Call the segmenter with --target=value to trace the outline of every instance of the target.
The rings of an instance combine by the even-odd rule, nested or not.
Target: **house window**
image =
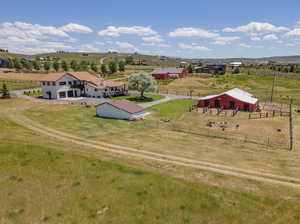
[[[44,82],[42,82],[42,85],[45,86],[47,84]]]
[[[95,88],[94,91],[97,92],[99,90]]]
[[[59,98],[66,98],[66,92],[59,92]]]
[[[47,85],[50,86],[50,82],[47,82]]]
[[[70,81],[67,83],[70,85],[72,85],[72,82]]]
[[[61,85],[66,85],[66,82],[59,82],[59,85],[63,86]]]
[[[74,79],[73,84],[76,85],[76,80],[75,81]]]
[[[53,84],[51,85],[56,86],[56,83],[54,82],[51,83]]]

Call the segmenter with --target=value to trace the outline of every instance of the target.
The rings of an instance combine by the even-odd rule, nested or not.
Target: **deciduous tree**
[[[143,72],[142,72],[134,75],[129,78],[129,89],[139,91],[141,95],[140,96],[141,99],[145,99],[144,93],[147,91],[154,91],[156,88],[157,83],[153,77],[147,73]]]

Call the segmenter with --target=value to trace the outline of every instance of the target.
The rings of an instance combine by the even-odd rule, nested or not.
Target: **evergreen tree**
[[[125,62],[124,61],[120,61],[119,64],[119,70],[120,72],[124,72],[125,70]]]
[[[1,90],[2,93],[1,99],[2,97],[2,99],[6,99],[10,98],[10,94],[8,89],[5,83],[4,83],[2,87],[2,92]]]
[[[98,68],[96,64],[94,63],[91,64],[91,68],[96,74],[98,72]]]
[[[61,65],[62,69],[66,72],[69,70],[69,66],[67,62],[66,61],[62,61]]]
[[[125,63],[128,65],[132,64],[134,60],[133,56],[127,56],[125,59]]]
[[[188,71],[188,73],[193,73],[194,71],[194,67],[190,64],[187,69]]]
[[[28,70],[31,70],[33,66],[33,65],[30,61],[26,61],[23,63],[23,67]]]
[[[104,76],[108,73],[107,68],[108,67],[104,64],[102,64],[101,67],[101,72]]]
[[[44,70],[48,72],[51,68],[51,63],[49,62],[45,62],[44,65]]]
[[[33,61],[32,65],[33,63],[33,68],[38,71],[40,70],[40,63],[37,61]]]
[[[111,74],[117,72],[117,66],[115,62],[110,62],[109,65],[109,70]]]
[[[7,61],[8,63],[7,67],[10,68],[14,68],[14,64],[12,59],[10,58],[9,57]]]
[[[81,71],[87,71],[88,69],[88,62],[84,61],[81,61],[79,66]]]
[[[76,60],[72,60],[70,65],[72,70],[74,71],[78,71],[78,64]]]
[[[53,67],[56,72],[58,72],[60,68],[60,65],[58,61],[56,61],[53,63]]]
[[[22,66],[19,59],[18,58],[14,58],[13,61],[13,67],[17,69],[22,69]]]

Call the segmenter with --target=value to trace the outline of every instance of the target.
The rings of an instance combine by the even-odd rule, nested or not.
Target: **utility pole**
[[[293,116],[292,118],[293,113],[292,106],[293,101],[294,100],[290,99],[290,103],[289,108],[290,112],[289,119],[289,133],[290,137],[289,135],[290,139],[289,150],[293,150]]]
[[[272,89],[270,101],[272,104],[273,101],[274,91],[276,79],[276,73],[274,73],[273,80]]]

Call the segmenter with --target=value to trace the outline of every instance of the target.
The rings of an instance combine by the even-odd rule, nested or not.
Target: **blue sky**
[[[155,55],[162,55],[192,58],[251,57],[295,55],[300,55],[300,1],[292,0],[281,1],[267,0],[253,0],[249,1],[235,0],[211,0],[207,1],[195,0],[180,1],[162,0],[140,1],[142,0],[114,1],[86,0],[87,1],[51,0],[17,0],[1,2],[0,27],[0,48],[4,48],[14,52],[31,54],[49,52],[58,50],[71,51],[104,52],[110,50],[115,50],[121,52],[136,52]]]

